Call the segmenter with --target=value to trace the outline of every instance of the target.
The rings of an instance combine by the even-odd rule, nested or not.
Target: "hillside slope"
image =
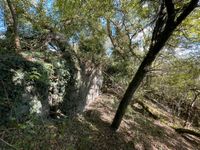
[[[122,123],[120,128],[117,132],[113,132],[109,127],[115,112],[115,109],[118,102],[117,98],[111,95],[106,95],[104,94],[98,98],[87,107],[85,112],[72,119],[65,119],[39,122],[35,123],[28,122],[24,124],[8,128],[2,127],[0,131],[0,136],[1,140],[0,145],[3,149],[23,149],[52,149],[57,150],[64,149],[71,150],[75,149],[86,150],[90,149],[93,150],[141,150],[156,150],[160,149],[167,150],[196,150],[200,149],[200,139],[193,136],[177,134],[174,129],[165,124],[162,119],[156,120],[135,111],[129,108],[126,116]],[[157,114],[161,113],[152,103],[151,107],[157,110]],[[165,115],[169,117],[171,115],[166,113]]]

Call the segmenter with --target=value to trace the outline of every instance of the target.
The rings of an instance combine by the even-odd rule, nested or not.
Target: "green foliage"
[[[101,37],[96,37],[90,36],[92,37],[84,37],[80,38],[79,45],[79,52],[78,52],[80,56],[80,57],[84,62],[84,60],[88,61],[86,60],[90,60],[94,63],[97,64],[101,64],[102,62],[106,63],[106,60],[105,49],[103,45],[103,39],[102,41]]]
[[[182,59],[171,60],[171,65],[167,64],[163,64],[163,66],[162,66],[167,72],[164,76],[156,77],[157,82],[155,81],[152,86],[156,87],[155,83],[159,83],[162,87],[163,84],[165,88],[171,88],[176,89],[176,93],[178,90],[180,93],[188,90],[189,92],[189,88],[199,87],[198,82],[197,83],[200,73],[200,69],[198,65],[197,64],[196,60],[190,59],[184,59],[180,58]],[[173,89],[172,91],[174,91]]]
[[[90,54],[96,53],[97,55],[101,55],[104,51],[103,45],[104,44],[100,43],[99,39],[93,38],[88,39],[90,38],[86,39],[81,39],[80,41],[80,45],[79,47],[80,51],[83,51],[83,53],[92,53]]]
[[[120,59],[113,58],[115,59],[111,58],[109,61],[111,62],[109,63],[108,64],[106,68],[106,73],[110,76],[112,77],[113,81],[112,81],[114,85],[116,83],[120,85],[127,86],[130,81],[133,74],[135,73],[138,66],[137,62],[136,61],[133,65],[133,60],[129,59],[131,60],[122,60],[119,58]],[[107,80],[107,78],[105,75],[105,80]]]

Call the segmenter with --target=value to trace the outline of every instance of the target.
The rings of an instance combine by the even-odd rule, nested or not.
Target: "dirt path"
[[[124,145],[130,145],[129,149],[146,150],[183,150],[200,150],[200,139],[192,136],[186,135],[182,135],[178,134],[170,127],[163,123],[158,120],[153,120],[147,117],[145,117],[141,114],[135,112],[131,112],[128,116],[126,116],[121,125],[119,130],[117,132],[121,137],[126,144]],[[93,119],[93,123],[96,124],[97,119],[99,124],[99,122],[104,122],[105,128],[102,128],[102,132],[106,130],[105,136],[106,134],[110,137],[113,133],[109,133],[110,131],[106,129],[110,124],[113,118],[115,110],[112,108],[116,108],[117,100],[113,97],[109,95],[103,95],[95,101],[89,105],[85,113],[85,117],[89,117],[89,119]],[[111,144],[113,142],[115,143],[117,139],[108,138]],[[112,145],[106,145],[105,149],[113,149]],[[101,141],[100,143],[105,143],[105,141]],[[127,149],[122,147],[121,147],[121,149]]]

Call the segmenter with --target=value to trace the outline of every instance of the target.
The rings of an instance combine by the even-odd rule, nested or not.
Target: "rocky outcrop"
[[[45,118],[52,116],[56,116],[56,113],[59,112],[67,116],[72,116],[78,113],[83,111],[87,104],[88,104],[98,96],[99,96],[103,78],[102,77],[101,68],[88,61],[86,62],[82,62],[72,55],[67,53],[62,56],[55,54],[49,54],[48,57],[44,57],[42,53],[36,55],[33,51],[29,54],[15,55],[0,55],[0,112],[1,124],[11,120],[18,121],[24,121],[33,117],[38,116]]]
[[[66,94],[60,106],[61,111],[65,113],[68,116],[72,116],[77,113],[83,111],[87,105],[97,97],[100,95],[100,90],[102,86],[103,81],[103,77],[100,66],[96,66],[92,63],[89,61],[82,62],[76,58],[73,58],[73,63],[69,63],[74,65],[73,66],[70,71],[73,76],[72,76],[68,85],[66,88]]]

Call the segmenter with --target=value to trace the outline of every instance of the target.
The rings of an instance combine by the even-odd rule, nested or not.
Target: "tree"
[[[148,3],[150,7],[147,7],[146,2],[142,3],[138,0],[132,1],[126,0],[124,1],[116,1],[113,5],[113,14],[108,16],[104,16],[106,24],[105,27],[106,33],[108,37],[109,49],[108,51],[110,56],[109,59],[112,63],[108,64],[108,68],[106,71],[109,75],[116,76],[112,79],[116,80],[111,83],[117,83],[117,85],[125,86],[128,85],[129,81],[137,70],[137,69],[145,55],[148,49],[145,45],[149,44],[151,35],[149,34],[151,29],[152,23],[153,18],[154,18],[157,11],[155,6],[156,2]],[[113,70],[114,72],[110,71]]]
[[[127,108],[135,92],[143,80],[149,69],[152,63],[155,59],[157,55],[161,50],[174,31],[182,22],[196,7],[198,3],[198,0],[191,0],[189,3],[183,4],[182,8],[176,8],[177,6],[171,1],[173,0],[161,0],[160,3],[158,15],[152,35],[151,43],[147,54],[143,60],[136,73],[129,85],[120,103],[112,123],[111,128],[115,130],[117,130],[120,124]]]

